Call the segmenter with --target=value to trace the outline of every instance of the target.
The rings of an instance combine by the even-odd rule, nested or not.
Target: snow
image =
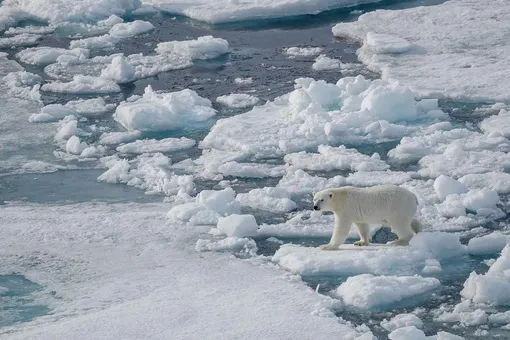
[[[499,113],[498,115],[494,115],[483,120],[480,124],[480,129],[485,133],[489,134],[493,134],[498,133],[506,138],[510,138],[510,112],[503,109]]]
[[[434,189],[437,195],[442,202],[446,197],[452,194],[462,194],[468,192],[468,188],[462,183],[448,176],[444,175],[440,175],[439,177],[435,179],[434,184]]]
[[[259,100],[257,97],[246,94],[228,94],[230,95],[225,95],[217,97],[216,100],[219,103],[227,107],[237,109],[250,107],[258,104]]]
[[[80,48],[66,49],[43,46],[44,47],[37,47],[25,49],[17,53],[16,56],[21,62],[29,64],[38,65],[45,65],[50,64],[56,62],[59,57],[64,56],[70,56],[80,58],[88,58],[90,54],[87,49]]]
[[[17,272],[44,287],[37,295],[52,307],[52,314],[29,322],[13,325],[8,332],[0,335],[0,339],[77,340],[108,337],[128,339],[147,337],[152,339],[187,338],[192,334],[194,338],[223,339],[238,339],[240,334],[247,338],[312,338],[318,328],[324,336],[335,337],[341,334],[351,339],[363,334],[347,323],[334,317],[322,317],[310,315],[316,304],[325,305],[327,298],[313,292],[305,284],[287,279],[275,266],[261,266],[217,253],[200,254],[193,249],[202,229],[189,228],[166,223],[164,218],[165,204],[115,204],[88,203],[75,205],[54,206],[48,205],[21,205],[3,206],[0,223],[3,227],[3,235],[0,241],[2,273]],[[24,239],[23,244],[14,240]],[[257,303],[246,304],[248,300]],[[36,259],[27,262],[26,258]]]
[[[493,232],[493,233],[483,236],[470,239],[468,245],[468,253],[471,255],[475,255],[479,256],[490,255],[501,252],[504,249],[508,242],[507,236],[504,235],[499,232]]]
[[[346,183],[346,179],[342,176],[339,175],[329,179],[322,177],[311,175],[302,170],[298,169],[299,170],[291,170],[286,173],[278,183],[277,187],[285,189],[292,193],[301,194],[308,194],[312,192],[319,191],[328,188],[344,186]]]
[[[285,170],[283,166],[273,165],[269,164],[251,163],[240,163],[234,161],[223,164],[217,167],[217,172],[225,176],[239,177],[244,178],[255,178],[276,177],[280,177],[284,174]]]
[[[264,187],[260,189],[253,189],[246,193],[241,193],[236,196],[236,200],[243,206],[249,207],[256,209],[278,213],[283,212],[289,212],[297,208],[297,204],[290,199],[290,193],[283,188]]]
[[[72,81],[68,82],[59,82],[47,83],[42,86],[41,90],[50,92],[65,93],[81,94],[104,93],[109,93],[120,92],[120,87],[114,82],[110,80],[97,77],[86,76],[80,75],[75,75]]]
[[[119,84],[129,83],[135,80],[135,73],[136,71],[134,67],[129,64],[123,56],[117,56],[112,59],[111,64],[101,71],[101,77],[106,79],[111,80]]]
[[[215,38],[212,36],[203,36],[193,40],[175,41],[158,43],[156,50],[156,53],[161,54],[175,54],[184,56],[193,60],[198,59],[213,59],[223,54],[228,53],[229,49],[228,41],[221,38]]]
[[[350,277],[336,289],[335,295],[341,298],[346,305],[352,306],[363,309],[370,309],[388,307],[395,303],[436,289],[440,286],[440,282],[435,278],[425,278],[418,276],[376,276],[369,274],[364,274]]]
[[[477,274],[473,271],[464,283],[464,288],[460,293],[462,297],[469,299],[476,303],[482,303],[507,306],[510,305],[510,296],[507,294],[510,289],[510,278],[509,274],[510,264],[510,247],[507,243],[500,256],[496,261],[489,269],[486,274]]]
[[[258,226],[255,219],[253,215],[243,215],[233,214],[226,217],[220,217],[218,221],[217,228],[228,236],[231,237],[245,237],[256,236],[258,232]]]
[[[367,247],[360,248],[349,244],[342,245],[339,251],[324,251],[317,248],[302,247],[295,245],[282,245],[272,259],[291,272],[302,275],[311,275],[332,274],[344,276],[364,274],[381,275],[414,275],[420,273],[426,263],[425,261],[431,259],[439,260],[454,258],[462,258],[466,253],[465,246],[461,245],[458,236],[443,232],[423,232],[414,236],[410,242],[411,246],[399,247],[384,245],[371,244]],[[331,232],[333,223],[329,223],[329,231]]]
[[[505,56],[508,52],[509,47],[507,19],[510,9],[509,3],[504,0],[498,0],[488,5],[474,1],[453,0],[434,6],[425,6],[399,10],[378,10],[361,15],[356,22],[340,23],[333,28],[333,34],[338,37],[346,37],[354,39],[364,44],[357,52],[360,60],[372,70],[381,73],[383,79],[390,81],[399,81],[408,85],[418,95],[428,97],[449,97],[457,100],[480,101],[508,101],[509,97],[508,87],[500,85],[505,83],[505,78],[500,70],[509,68]],[[462,13],[452,17],[451,13]]]
[[[134,142],[125,144],[117,147],[117,151],[121,153],[128,154],[128,153],[132,154],[153,153],[162,152],[160,153],[169,152],[173,152],[188,149],[194,146],[197,143],[193,140],[185,137],[179,138],[167,138],[160,140],[150,139],[142,140],[138,140]]]
[[[312,69],[316,71],[320,71],[338,69],[340,68],[341,64],[340,60],[328,57],[324,54],[320,54],[315,60],[314,64],[312,65]]]
[[[290,47],[285,49],[284,50],[284,54],[285,54],[293,58],[296,57],[313,57],[319,54],[323,51],[323,49],[319,47]]]
[[[318,154],[314,153],[308,153],[304,151],[297,153],[288,154],[284,156],[284,161],[293,169],[298,169],[316,171],[349,170],[352,171],[383,171],[389,169],[389,165],[380,159],[380,155],[376,154],[369,156],[360,153],[355,149],[348,149],[342,145],[337,148],[326,145],[318,145]]]
[[[157,93],[148,85],[145,90],[143,96],[135,100],[122,102],[118,105],[114,115],[115,120],[129,130],[150,131],[158,131],[173,130],[181,128],[191,123],[201,122],[213,117],[216,113],[208,99],[200,97],[197,93],[191,90],[187,89],[181,91],[168,93]]]
[[[388,320],[384,319],[380,324],[382,328],[389,332],[392,332],[397,329],[403,327],[414,326],[420,330],[423,326],[423,322],[420,318],[413,314],[399,314]]]
[[[478,189],[487,188],[496,192],[499,194],[506,194],[510,193],[510,174],[501,172],[488,172],[481,174],[468,174],[460,178],[459,177],[459,181],[465,185],[470,188],[474,188]]]
[[[196,244],[195,250],[199,252],[211,251],[222,252],[231,252],[237,255],[248,255],[253,256],[256,254],[257,248],[255,241],[249,238],[243,237],[232,236],[218,241],[212,241],[203,239],[199,239]]]
[[[177,14],[186,16],[196,20],[214,23],[234,22],[248,20],[272,19],[284,17],[289,17],[310,14],[317,14],[323,11],[340,8],[350,7],[366,3],[378,2],[373,0],[343,0],[339,1],[325,0],[311,2],[307,0],[281,0],[277,1],[259,0],[251,0],[242,2],[226,0],[214,1],[216,2],[188,0],[183,1],[169,0],[148,0],[147,3],[163,11],[173,14]]]

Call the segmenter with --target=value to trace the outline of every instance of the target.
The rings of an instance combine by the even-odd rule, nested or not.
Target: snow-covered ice
[[[410,86],[414,92],[421,96],[448,97],[456,99],[472,101],[507,101],[510,97],[502,70],[508,69],[508,61],[506,56],[510,47],[507,37],[508,31],[507,18],[510,12],[510,4],[504,0],[493,1],[489,4],[474,1],[452,0],[433,6],[425,6],[399,10],[379,10],[363,14],[356,22],[340,23],[333,28],[333,35],[340,37],[349,37],[364,44],[357,52],[360,60],[373,70],[381,73],[383,79],[390,81],[397,80]],[[452,17],[451,13],[462,13]]]
[[[250,107],[255,105],[259,103],[259,99],[257,97],[246,94],[236,94],[232,93],[234,94],[225,95],[217,97],[216,100],[219,103],[227,107],[237,109]]]
[[[312,66],[313,69],[317,71],[331,70],[338,69],[340,68],[341,64],[340,60],[332,58],[329,57],[324,54],[320,54],[315,60],[315,62]]]
[[[499,134],[507,138],[510,138],[510,112],[505,110],[500,110],[499,114],[491,116],[483,120],[480,125],[480,129],[484,132],[490,134]]]
[[[291,57],[313,57],[319,55],[323,50],[322,48],[318,47],[291,47],[284,49],[284,54],[285,54]]]
[[[150,85],[148,85],[142,97],[129,101],[121,102],[117,108],[114,115],[115,120],[129,130],[150,131],[159,131],[179,129],[191,123],[202,122],[214,116],[217,112],[212,108],[212,104],[208,99],[200,97],[196,92],[188,89],[176,92],[166,93],[160,93],[153,91]]]
[[[70,56],[84,59],[88,58],[90,54],[87,49],[79,48],[67,49],[48,47],[44,46],[42,47],[37,47],[25,49],[17,53],[16,56],[21,62],[29,64],[40,65],[45,65],[50,64],[56,62],[59,57],[64,56]]]
[[[255,219],[254,215],[243,215],[233,214],[226,217],[220,217],[217,224],[217,228],[226,235],[230,237],[243,237],[256,236],[258,231],[258,226]]]
[[[140,131],[134,130],[134,131],[112,132],[104,133],[100,136],[100,140],[98,141],[102,144],[107,145],[116,145],[118,144],[130,142],[137,139],[138,138],[142,135]]]
[[[192,147],[196,144],[195,140],[183,137],[179,138],[167,138],[160,140],[151,139],[141,140],[121,145],[116,149],[121,153],[132,154],[153,153],[162,152],[160,153],[169,152],[173,152],[188,149]]]
[[[11,37],[0,38],[0,48],[10,48],[30,46],[37,45],[42,37],[43,36],[35,34],[21,33],[23,34],[15,35]]]
[[[294,201],[290,199],[290,193],[283,188],[278,188],[266,187],[259,189],[253,189],[246,193],[241,193],[236,196],[236,200],[240,202],[241,205],[253,208],[277,213],[280,212],[288,212],[296,209],[297,205]]]
[[[120,88],[116,82],[103,78],[79,75],[74,76],[72,81],[68,82],[62,82],[56,81],[52,83],[47,83],[42,86],[41,90],[50,92],[79,94],[110,93],[120,92]]]
[[[175,54],[184,56],[193,60],[196,59],[212,59],[229,52],[229,42],[221,38],[215,38],[212,36],[203,36],[193,40],[173,41],[158,43],[155,51],[159,54]]]
[[[491,255],[502,251],[509,241],[507,237],[499,232],[493,232],[493,233],[483,236],[470,239],[468,245],[468,253],[471,255]]]
[[[452,194],[461,194],[469,192],[467,186],[460,182],[448,176],[444,175],[440,175],[439,177],[435,179],[434,184],[434,189],[437,195],[440,200],[444,200],[448,196]]]
[[[374,276],[369,273],[350,277],[336,289],[335,295],[341,298],[346,305],[364,309],[383,308],[407,298],[412,298],[436,289],[440,286],[439,280],[435,278],[426,278],[418,276]]]
[[[423,322],[420,318],[413,314],[399,314],[388,320],[384,319],[380,324],[383,328],[389,332],[392,332],[397,329],[403,327],[414,326],[420,330],[423,326]]]

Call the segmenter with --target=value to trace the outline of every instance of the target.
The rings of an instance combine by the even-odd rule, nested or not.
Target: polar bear
[[[422,227],[420,222],[413,218],[418,206],[417,197],[410,191],[395,185],[380,185],[366,188],[347,187],[326,189],[315,194],[313,200],[314,210],[334,212],[335,218],[334,230],[329,244],[319,246],[325,250],[332,250],[336,249],[345,242],[352,223],[356,226],[360,236],[360,241],[353,243],[358,246],[365,246],[369,244],[370,223],[383,224],[388,224],[393,232],[397,234],[398,239],[390,243],[394,245],[407,245],[414,234],[420,232]]]

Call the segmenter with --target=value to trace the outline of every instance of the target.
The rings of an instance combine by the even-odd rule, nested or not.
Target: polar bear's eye
[[[321,202],[325,201],[323,200],[325,199],[321,199]]]

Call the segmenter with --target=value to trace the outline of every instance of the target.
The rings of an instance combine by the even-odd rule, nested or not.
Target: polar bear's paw
[[[397,240],[386,243],[391,246],[407,246],[409,245],[409,241],[408,240],[398,239]]]
[[[323,244],[325,245],[321,245],[318,247],[322,250],[330,250],[328,251],[334,250],[338,250],[338,246],[333,245],[329,244]]]
[[[357,246],[368,246],[369,244],[369,242],[367,241],[360,241],[362,240],[354,242],[354,245]]]

